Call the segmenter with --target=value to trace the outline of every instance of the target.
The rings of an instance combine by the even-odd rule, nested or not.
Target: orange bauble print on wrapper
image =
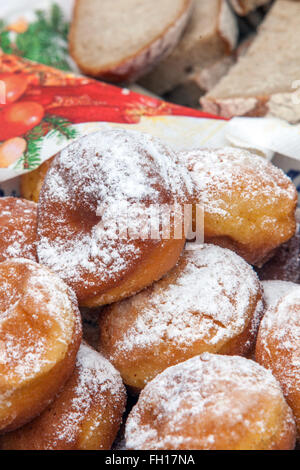
[[[0,114],[0,141],[23,135],[41,122],[44,116],[44,108],[39,103],[27,101],[28,102],[20,102],[11,104],[4,107]]]
[[[0,81],[4,83],[5,89],[5,100],[6,104],[12,103],[17,101],[25,92],[28,86],[28,82],[26,74],[12,74],[8,73],[6,74],[0,74]]]
[[[17,161],[24,153],[26,149],[27,145],[26,140],[18,136],[13,138],[9,139],[3,143],[0,147],[0,168],[6,168]]]

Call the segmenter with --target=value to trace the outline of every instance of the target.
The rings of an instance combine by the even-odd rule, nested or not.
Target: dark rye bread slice
[[[232,67],[227,75],[206,95],[201,100],[202,107],[205,111],[226,117],[241,116],[273,116],[281,118],[293,123],[300,122],[299,86],[300,74],[300,3],[288,0],[277,0],[260,28],[258,34],[245,55],[239,59],[236,65]]]
[[[191,74],[199,68],[203,69],[211,66],[216,62],[222,59],[226,54],[230,54],[235,47],[237,42],[238,30],[236,18],[234,14],[228,5],[227,0],[195,0],[194,7],[190,20],[184,33],[179,43],[169,55],[163,60],[158,65],[154,70],[140,81],[141,85],[146,88],[159,95],[166,93],[172,90],[185,82]]]
[[[70,34],[70,53],[81,70],[86,74],[115,82],[126,81],[132,81],[146,73],[160,60],[172,50],[179,40],[190,16],[193,0],[161,0],[157,1],[141,0],[76,0]]]

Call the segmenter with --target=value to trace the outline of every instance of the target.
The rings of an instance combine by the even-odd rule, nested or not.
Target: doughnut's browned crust
[[[196,185],[195,199],[198,204],[204,206],[204,234],[206,242],[216,244],[233,250],[251,264],[260,265],[269,258],[277,247],[291,238],[295,233],[296,226],[295,213],[297,202],[297,191],[291,180],[279,169],[259,156],[244,150],[228,147],[221,149],[200,149],[181,153],[180,158],[190,171]]]
[[[101,355],[86,345],[82,345],[79,351],[75,371],[66,384],[63,390],[55,400],[41,415],[21,429],[5,435],[0,439],[0,449],[8,450],[109,450],[119,429],[125,407],[126,397],[126,391],[119,374]]]
[[[186,240],[170,240],[151,250],[149,254],[126,281],[102,294],[83,301],[81,304],[91,308],[101,305],[105,305],[115,301],[116,299],[120,300],[135,292],[139,291],[145,286],[160,278],[173,267],[181,253]],[[50,168],[53,158],[45,162],[36,170],[30,173],[23,175],[22,186],[22,194],[25,198],[38,202],[40,191],[49,168]]]
[[[164,243],[150,251],[148,257],[142,262],[128,279],[124,282],[103,294],[84,300],[82,304],[91,308],[106,304],[128,297],[128,295],[141,290],[146,285],[150,284],[155,280],[159,279],[173,267],[181,253],[186,240],[169,240],[168,243]],[[30,173],[23,175],[21,187],[23,197],[34,201],[38,202],[41,189],[47,173],[53,160],[53,158],[43,163],[39,168]]]
[[[279,384],[269,371],[250,360],[236,356],[224,356],[205,353],[169,368],[149,383],[141,393],[137,404],[131,412],[126,423],[125,437],[127,449],[146,450],[290,450],[295,447],[295,424],[291,410],[285,401]]]
[[[38,209],[38,236],[37,249],[39,261],[58,274],[73,288],[81,306],[95,307],[116,301],[129,296],[160,278],[174,266],[184,246],[186,236],[175,237],[175,230],[179,223],[171,216],[170,237],[165,239],[160,232],[158,238],[140,236],[123,238],[114,232],[115,223],[120,220],[119,209],[120,203],[129,203],[129,217],[128,230],[144,228],[144,223],[139,221],[139,217],[149,214],[155,206],[157,215],[161,206],[172,206],[176,204],[181,208],[188,200],[192,184],[188,171],[178,164],[174,153],[159,141],[145,134],[117,129],[108,129],[85,137],[72,144],[57,156],[48,172],[40,194]],[[97,211],[104,209],[103,215]]]
[[[87,299],[81,302],[81,305],[92,308],[99,306],[110,304],[131,296],[140,291],[145,287],[162,278],[164,274],[168,272],[173,268],[181,254],[185,244],[185,240],[172,240],[172,239],[161,243],[159,246],[148,252],[147,257],[145,249],[145,258],[140,264],[132,267],[132,273],[129,274],[127,278],[120,282],[116,287],[109,289],[103,294]]]
[[[33,201],[37,203],[39,198],[39,194],[43,184],[44,180],[54,158],[54,156],[44,162],[36,169],[30,172],[21,175],[20,179],[21,183],[20,184],[21,196],[29,200]]]
[[[36,240],[37,218],[37,207],[35,203],[23,199],[11,197],[0,198],[0,262],[10,258],[19,258],[17,257],[27,258],[36,261]]]
[[[135,390],[139,390],[159,373],[170,366],[204,352],[210,352],[233,355],[248,355],[253,349],[260,318],[263,312],[262,292],[257,276],[251,267],[241,258],[231,251],[212,245],[205,245],[194,251],[185,251],[175,268],[162,279],[135,296],[104,308],[99,317],[99,349],[115,366],[120,372],[125,383]]]
[[[256,268],[259,278],[263,281],[273,280],[291,282],[299,284],[300,282],[300,226],[297,214],[297,231],[294,237],[277,249],[273,257],[260,268]]]
[[[275,305],[271,305],[267,311],[260,326],[256,347],[256,360],[265,367],[271,370],[280,383],[287,401],[293,411],[296,421],[298,433],[298,441],[300,438],[300,334],[300,286],[294,286],[289,293],[282,297]]]
[[[56,276],[43,267],[34,262],[23,259],[14,259],[0,263],[0,353],[1,357],[0,366],[0,432],[5,432],[13,430],[25,424],[39,414],[55,397],[71,374],[73,370],[81,338],[81,328],[80,315],[74,295],[66,285]]]

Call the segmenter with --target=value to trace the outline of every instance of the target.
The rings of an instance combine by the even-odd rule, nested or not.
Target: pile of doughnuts
[[[68,450],[111,449],[117,437],[128,450],[292,450],[300,439],[300,288],[294,250],[286,247],[299,245],[296,220],[297,192],[291,181],[283,172],[254,153],[234,148],[196,150],[177,153],[157,139],[146,134],[105,126],[100,132],[81,137],[22,180],[22,198],[3,197],[0,203],[0,449]],[[283,251],[290,276],[280,265],[283,275],[268,276],[269,267]],[[198,207],[203,213],[203,244],[189,238],[198,231]],[[127,397],[134,397],[135,405],[126,407]]]

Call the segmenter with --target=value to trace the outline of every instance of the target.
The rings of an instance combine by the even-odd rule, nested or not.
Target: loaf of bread
[[[86,74],[115,82],[126,81],[133,81],[147,72],[160,60],[172,50],[180,38],[190,16],[193,0],[160,0],[159,3],[147,0],[87,0],[76,0],[70,34],[70,53],[81,70]]]
[[[299,97],[300,63],[300,2],[285,0],[277,0],[271,9],[261,27],[258,34],[245,55],[232,67],[230,71],[201,101],[204,110],[226,117],[241,116],[262,116],[269,115],[281,118],[293,123],[300,122],[300,101]]]
[[[206,68],[223,58],[226,54],[230,54],[235,47],[237,42],[238,31],[236,19],[226,0],[196,0],[191,18],[183,36],[175,49],[163,60],[159,64],[153,71],[141,80],[141,85],[159,95],[166,93],[185,82],[188,77],[196,71],[197,67]]]

